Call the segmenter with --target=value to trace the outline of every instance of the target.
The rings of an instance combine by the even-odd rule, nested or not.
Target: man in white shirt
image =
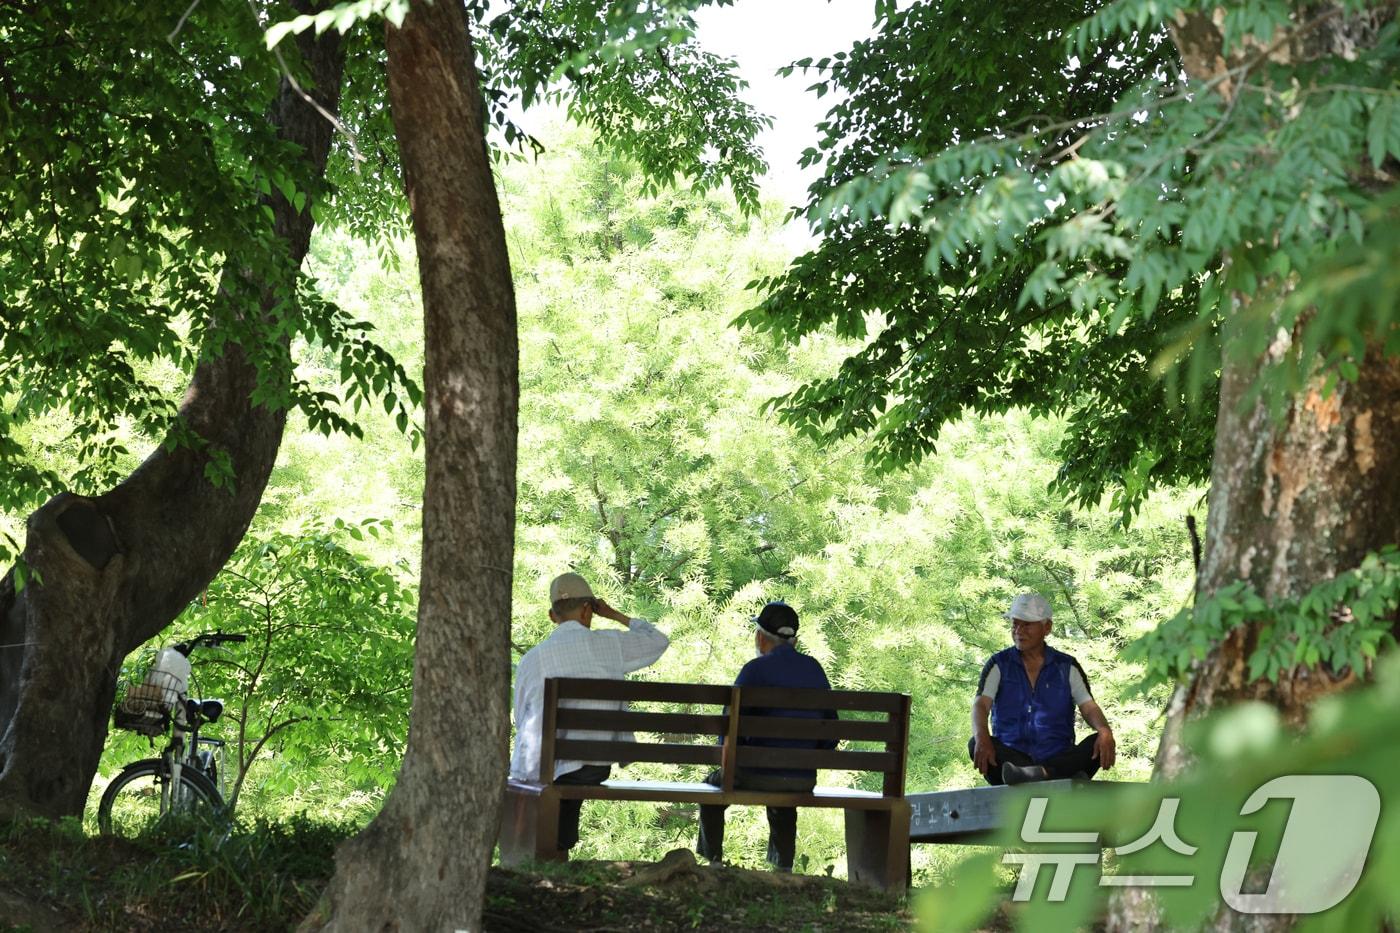
[[[588,583],[577,573],[564,573],[550,583],[550,618],[556,627],[549,637],[526,653],[517,666],[514,699],[516,744],[510,767],[510,778],[521,781],[572,784],[601,784],[610,774],[610,763],[556,760],[553,775],[540,776],[544,680],[559,677],[622,679],[626,673],[650,666],[666,651],[670,639],[645,620],[625,616],[594,595]],[[582,800],[561,800],[558,845],[566,853],[578,840],[578,826]],[[593,730],[566,730],[561,737],[578,740],[631,741],[630,734]],[[626,704],[613,701],[565,700],[560,705],[573,708],[624,709]],[[623,624],[625,631],[591,631],[591,623],[597,616]]]

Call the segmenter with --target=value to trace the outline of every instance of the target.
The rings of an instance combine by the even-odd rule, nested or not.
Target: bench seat
[[[547,787],[553,788],[560,799],[606,800],[741,805],[775,805],[805,808],[891,809],[897,805],[902,798],[886,797],[877,792],[831,787],[817,787],[807,793],[787,793],[736,789],[727,793],[717,786],[698,782],[670,782],[609,780],[600,785],[547,785],[510,780],[508,784],[509,793],[537,795]]]
[[[1013,786],[986,786],[907,795],[911,806],[911,843],[992,844],[1005,822],[1005,812],[1015,797],[1035,796],[1053,797],[1071,793],[1100,795],[1108,805],[1112,795],[1120,789],[1134,786],[1134,782],[1078,779],[1058,779]]]

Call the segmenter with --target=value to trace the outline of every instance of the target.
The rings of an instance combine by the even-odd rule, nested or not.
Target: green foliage
[[[517,0],[508,11],[491,20],[480,40],[488,89],[495,103],[492,121],[503,128],[508,143],[520,137],[505,117],[505,104],[513,98],[525,107],[542,100],[564,101],[572,119],[597,131],[614,150],[634,160],[645,176],[644,193],[653,195],[682,177],[703,191],[728,183],[743,210],[758,209],[757,179],[767,168],[753,138],[768,121],[738,97],[745,85],[736,75],[733,61],[705,52],[694,40],[690,11],[705,0],[632,0],[628,2]]]
[[[717,201],[691,192],[645,199],[645,179],[635,166],[599,153],[591,162],[542,165],[553,195],[535,198],[511,237],[527,286],[521,289],[522,361],[521,465],[519,491],[520,559],[535,570],[524,579],[529,585],[561,561],[577,562],[652,603],[665,592],[696,584],[729,594],[782,568],[802,543],[819,541],[819,531],[788,489],[799,481],[806,496],[832,487],[802,461],[816,451],[752,429],[751,410],[768,379],[782,378],[783,365],[723,326],[735,309],[733,278],[741,269],[777,262],[764,240],[773,234],[771,223],[745,222]],[[527,190],[507,186],[508,205]],[[522,605],[538,603],[532,589]]]
[[[311,14],[303,14],[286,21],[277,23],[267,29],[264,38],[268,49],[274,48],[287,36],[300,34],[311,28],[318,36],[330,29],[345,34],[360,22],[382,16],[396,27],[401,25],[409,10],[409,0],[353,0],[353,2],[343,2]]]
[[[1380,648],[1394,648],[1393,624],[1396,611],[1400,608],[1400,550],[1392,546],[1377,554],[1369,554],[1358,567],[1320,583],[1300,598],[1268,602],[1245,581],[1236,581],[1197,601],[1147,634],[1129,652],[1129,656],[1145,662],[1147,683],[1168,683],[1185,679],[1194,663],[1202,660],[1232,633],[1247,626],[1256,627],[1255,646],[1248,660],[1248,680],[1268,679],[1273,682],[1296,668],[1324,665],[1339,673],[1348,669],[1364,677]]]
[[[1224,4],[1223,57],[1233,66],[1209,81],[1182,83],[1173,69],[1146,68],[1107,105],[1088,112],[1067,108],[1017,122],[1014,112],[989,131],[965,125],[940,145],[887,151],[841,186],[831,185],[815,218],[831,236],[856,223],[918,232],[925,243],[925,290],[951,287],[971,275],[983,290],[1015,267],[1027,273],[999,298],[1024,312],[1006,339],[1035,339],[1047,318],[1076,328],[1089,342],[1131,334],[1137,360],[1169,373],[1165,396],[1212,400],[1226,319],[1229,353],[1254,360],[1276,343],[1279,331],[1296,335],[1258,388],[1284,399],[1320,370],[1352,379],[1371,335],[1388,339],[1395,298],[1381,293],[1349,314],[1311,313],[1312,303],[1283,298],[1344,246],[1390,236],[1394,210],[1377,196],[1400,149],[1400,130],[1394,129],[1400,90],[1395,79],[1400,32],[1382,10],[1356,31],[1348,50],[1275,65],[1270,48],[1310,48],[1345,10],[1341,7],[1311,19],[1295,15],[1294,4],[1276,1]],[[1198,4],[1124,0],[1101,11],[1072,36],[1076,56],[1060,67],[1094,59],[1108,43],[1142,44],[1173,11],[1198,9]],[[768,303],[780,319],[794,291],[789,286]],[[866,396],[883,399],[901,384],[880,382]],[[1128,451],[1159,452],[1130,431]],[[1165,316],[1172,322],[1165,331],[1144,334],[1140,330]],[[1057,391],[1062,405],[1073,405],[1078,385]],[[1163,477],[1199,474],[1166,469]]]
[[[1190,495],[1153,496],[1129,533],[1104,509],[1075,511],[1049,490],[1066,424],[1021,413],[960,421],[947,429],[939,456],[900,476],[871,478],[854,442],[819,444],[758,409],[763,402],[838,366],[852,342],[820,333],[789,349],[726,326],[744,305],[743,282],[781,268],[780,212],[772,206],[747,216],[721,195],[688,189],[646,196],[642,170],[579,134],[560,135],[557,147],[536,162],[502,165],[502,195],[520,308],[522,397],[513,641],[522,652],[548,633],[544,586],[568,566],[588,574],[615,605],[658,621],[674,645],[646,678],[729,683],[752,652],[750,616],[767,597],[786,596],[802,612],[802,643],[843,687],[909,691],[915,698],[909,785],[917,791],[970,785],[977,779],[966,756],[970,698],[984,657],[1007,644],[1000,613],[1015,590],[1040,587],[1056,606],[1055,644],[1081,658],[1119,737],[1121,778],[1148,774],[1163,691],[1131,696],[1140,668],[1119,662],[1115,652],[1181,606],[1191,587],[1189,547],[1179,521]],[[409,608],[387,606],[380,574],[412,579],[417,557],[423,458],[380,407],[365,406],[357,418],[365,439],[321,435],[295,413],[250,540],[202,602],[192,607],[180,633],[207,626],[261,633],[271,601],[275,625],[297,626],[273,644],[268,662],[283,665],[275,690],[263,678],[251,708],[264,714],[285,690],[298,709],[324,715],[278,732],[254,762],[239,808],[244,816],[309,812],[365,815],[375,807],[406,739],[404,717],[373,705],[372,685],[407,685]],[[373,324],[384,348],[415,377],[421,366],[416,278],[411,259],[381,269],[372,248],[340,231],[322,231],[311,254],[318,290],[353,317]],[[694,840],[694,809],[618,804],[585,807],[583,855],[643,859]],[[845,873],[840,814],[803,813],[798,855],[807,873]],[[202,690],[235,702],[246,684],[233,662],[249,667],[263,651],[255,639],[195,668]],[[731,809],[728,848],[737,862],[759,865],[766,831],[761,808]],[[320,342],[293,343],[299,377],[317,392],[338,386],[339,357]],[[963,851],[917,846],[916,879],[941,879]],[[109,740],[108,767],[151,754],[146,742],[122,736]],[[337,514],[352,528],[377,515],[393,521],[360,541],[329,518]],[[677,776],[636,767],[629,778]]]
[[[176,401],[195,364],[238,345],[257,368],[256,403],[303,411],[323,430],[354,431],[337,394],[315,392],[295,378],[286,343],[304,334],[346,353],[346,398],[395,396],[410,403],[419,389],[336,308],[308,294],[273,226],[272,203],[284,202],[300,210],[330,194],[266,117],[284,69],[312,87],[297,54],[277,61],[262,48],[258,13],[243,6],[155,4],[141,6],[49,4],[33,11],[7,6],[0,19],[7,46],[6,93],[0,103],[0,176],[7,212],[0,238],[0,305],[5,308],[0,344],[0,395],[6,399],[0,425],[0,506],[11,512],[25,512],[59,489],[95,494],[112,486],[130,467],[126,438],[203,450],[209,481],[231,483],[227,452],[213,449],[178,419]],[[67,421],[66,456],[57,460],[26,444],[26,428],[53,418]],[[170,381],[166,366],[186,377]]]
[[[297,411],[319,432],[360,434],[359,408],[366,400],[389,407],[399,430],[418,436],[413,417],[421,390],[361,323],[321,297],[289,262],[286,241],[274,230],[272,205],[282,203],[379,245],[382,262],[394,259],[394,242],[407,231],[397,150],[384,93],[382,32],[363,23],[375,17],[401,18],[408,6],[399,0],[354,0],[293,17],[287,4],[215,5],[159,3],[142,6],[51,4],[33,13],[12,5],[0,13],[8,54],[0,121],[0,199],[9,205],[0,238],[0,398],[1,509],[23,514],[60,489],[96,494],[114,486],[133,466],[127,440],[195,448],[206,455],[210,483],[234,483],[227,451],[215,450],[179,420],[176,400],[197,363],[237,346],[257,367],[256,404]],[[520,4],[485,25],[486,4],[467,4],[476,23],[490,117],[511,147],[526,141],[505,113],[511,100],[567,99],[575,116],[602,129],[644,167],[651,191],[681,175],[706,188],[730,182],[742,203],[754,210],[763,163],[752,139],[764,121],[738,99],[733,63],[703,53],[689,37],[691,2],[574,3]],[[291,35],[347,30],[345,74],[326,177],[315,179],[266,114],[284,81],[315,91]],[[339,356],[340,384],[314,387],[300,378],[288,346],[304,339]],[[51,419],[68,422],[64,457],[31,447],[28,428]],[[0,541],[0,558],[18,550],[9,538]],[[163,378],[171,365],[184,379]]]
[[[861,340],[834,374],[823,374],[775,400],[784,420],[825,441],[869,434],[869,461],[884,471],[933,455],[943,427],[971,413],[1001,413],[1016,408],[1068,416],[1056,487],[1088,507],[1113,489],[1116,509],[1127,519],[1161,483],[1205,480],[1213,437],[1213,384],[1202,386],[1200,410],[1188,407],[1183,392],[1154,378],[1149,367],[1160,346],[1196,315],[1196,282],[1185,282],[1161,300],[1156,314],[1120,322],[1081,313],[1067,288],[1048,294],[1036,243],[1048,210],[1022,170],[1004,197],[992,182],[1014,158],[1006,139],[1035,126],[1049,151],[1067,159],[1076,142],[1075,128],[1166,68],[1171,46],[1160,33],[1144,32],[1093,43],[1071,60],[1061,44],[1079,20],[1100,7],[1095,1],[1013,6],[981,0],[943,0],[910,5],[880,4],[877,35],[827,59],[798,61],[794,67],[817,72],[816,93],[841,94],[822,125],[819,145],[803,154],[802,165],[826,165],[803,212],[822,242],[781,274],[756,280],[764,301],[739,320],[790,343],[831,324],[839,335]],[[941,255],[926,235],[937,185],[947,185],[946,210],[938,210]],[[1125,274],[1126,260],[1104,256],[1097,266],[1108,276]]]
[[[305,805],[300,798],[321,780],[321,770],[332,765],[341,779],[341,793],[359,792],[375,798],[393,782],[406,732],[411,698],[415,589],[404,581],[408,568],[378,566],[350,549],[352,543],[379,536],[385,524],[377,521],[323,523],[312,517],[306,526],[289,531],[253,531],[207,590],[149,649],[213,630],[247,634],[248,642],[194,655],[192,693],[225,699],[226,715],[208,733],[228,740],[235,778],[230,784],[232,796],[248,792],[258,813],[284,813]],[[127,743],[120,743],[106,757],[112,768],[126,763]],[[139,677],[149,651],[131,656],[132,673]]]
[[[551,576],[569,567],[585,573],[615,606],[658,621],[673,641],[662,661],[640,676],[673,681],[729,683],[752,652],[750,617],[766,598],[785,597],[800,610],[802,649],[819,658],[840,688],[906,691],[915,697],[909,778],[912,790],[967,786],[977,780],[966,754],[971,699],[983,660],[1008,642],[1000,612],[1021,588],[1042,588],[1056,605],[1056,644],[1081,658],[1118,733],[1123,777],[1148,774],[1163,689],[1131,697],[1140,669],[1118,661],[1117,651],[1179,608],[1191,588],[1190,551],[1180,519],[1187,496],[1150,498],[1130,534],[1105,510],[1074,511],[1048,489],[1065,425],[1020,414],[959,422],[947,429],[941,456],[901,476],[871,480],[854,443],[822,445],[757,409],[762,402],[834,366],[852,344],[819,334],[790,350],[724,326],[742,302],[741,283],[775,268],[776,215],[747,221],[713,198],[682,191],[646,199],[637,168],[589,147],[541,159],[530,174],[507,174],[504,198],[519,289],[522,390],[514,643],[520,653],[549,634],[544,591]],[[584,808],[583,857],[640,858],[693,842],[693,808],[609,803]],[[798,854],[810,872],[845,871],[840,814],[804,811]],[[761,809],[732,808],[727,853],[741,864],[759,864],[766,830]],[[951,855],[918,847],[917,878],[938,878]],[[698,773],[637,765],[626,771],[628,778],[700,778]]]

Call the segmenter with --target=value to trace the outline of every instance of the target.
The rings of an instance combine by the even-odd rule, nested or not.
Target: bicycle
[[[190,656],[198,649],[246,641],[247,635],[210,632],[162,650],[142,681],[129,684],[114,706],[113,720],[116,727],[152,737],[170,732],[170,740],[159,758],[142,759],[129,764],[108,784],[98,807],[98,826],[100,834],[127,837],[184,828],[214,828],[224,821],[227,808],[223,794],[223,740],[200,735],[201,726],[218,721],[223,711],[223,702],[215,699],[191,699],[186,692],[191,672]]]

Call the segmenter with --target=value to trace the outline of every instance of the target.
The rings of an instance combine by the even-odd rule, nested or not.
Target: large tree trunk
[[[1246,406],[1248,390],[1273,355],[1286,351],[1280,342],[1261,359],[1245,359],[1229,351],[1230,328],[1227,324],[1204,556],[1197,579],[1197,598],[1204,598],[1237,581],[1246,581],[1269,602],[1299,597],[1318,585],[1358,566],[1365,555],[1400,540],[1400,362],[1372,347],[1360,362],[1360,378],[1325,395],[1319,379],[1290,401],[1282,419],[1274,419],[1264,398]],[[1301,665],[1281,673],[1277,682],[1249,679],[1248,660],[1258,644],[1260,626],[1248,624],[1236,629],[1192,671],[1170,700],[1156,763],[1156,776],[1169,779],[1181,774],[1193,764],[1182,737],[1187,720],[1237,702],[1254,699],[1275,706],[1288,724],[1303,727],[1317,698],[1355,685],[1365,672]],[[1374,42],[1377,31],[1395,15],[1393,5],[1348,16],[1328,4],[1299,5],[1298,23],[1320,23],[1293,42],[1262,44],[1225,59],[1219,21],[1207,12],[1178,13],[1171,34],[1191,78],[1208,81],[1264,50],[1278,64],[1305,64],[1323,56],[1347,55]],[[1111,930],[1156,930],[1161,924],[1147,889],[1126,889],[1115,901],[1108,923]],[[1209,926],[1214,929],[1280,930],[1292,927],[1295,918],[1284,915],[1241,915],[1223,906]],[[1240,89],[1223,79],[1216,90],[1228,99]],[[1237,303],[1248,303],[1252,296],[1236,295]]]
[[[205,478],[206,454],[186,448],[158,449],[119,486],[94,499],[61,493],[29,517],[23,561],[31,570],[29,585],[17,590],[13,570],[0,583],[0,818],[24,812],[50,818],[81,813],[103,748],[119,665],[130,651],[163,629],[218,572],[242,538],[258,506],[280,444],[286,413],[252,403],[258,373],[237,345],[228,344],[219,356],[200,361],[179,412],[189,428],[212,447],[230,454],[235,477],[234,488],[216,488]],[[315,179],[323,177],[334,128],[284,80],[270,117],[282,138],[299,145]],[[338,108],[344,53],[340,36],[330,31],[318,38],[304,36],[298,44],[315,84],[312,94],[333,114]],[[279,192],[270,197],[278,236],[287,242],[290,273],[298,269],[308,249],[313,223],[309,208],[297,212]]]
[[[1231,326],[1227,324],[1204,556],[1197,583],[1197,597],[1205,597],[1236,581],[1245,581],[1269,601],[1294,598],[1356,566],[1367,553],[1400,540],[1400,361],[1372,348],[1360,362],[1360,378],[1324,395],[1320,379],[1291,401],[1282,420],[1273,419],[1263,398],[1246,407],[1247,393],[1262,369],[1288,348],[1279,342],[1261,359],[1245,359],[1230,351]],[[1238,628],[1194,670],[1191,679],[1172,698],[1157,764],[1158,775],[1173,777],[1189,764],[1181,746],[1181,724],[1191,716],[1247,698],[1275,705],[1291,725],[1303,725],[1314,699],[1354,684],[1358,672],[1303,666],[1284,672],[1276,682],[1248,680],[1247,660],[1257,645],[1257,627]],[[1265,49],[1278,64],[1305,65],[1324,56],[1348,56],[1374,42],[1378,32],[1396,14],[1393,5],[1348,16],[1330,4],[1299,4],[1297,22],[1306,25],[1295,40],[1246,49],[1225,61],[1220,22],[1206,12],[1178,13],[1171,33],[1188,74],[1197,81],[1219,78],[1226,69]],[[1239,90],[1226,80],[1216,90],[1228,99]],[[1234,299],[1244,306],[1252,296],[1237,295]]]
[[[1228,362],[1223,373],[1206,545],[1196,591],[1203,597],[1243,579],[1270,602],[1300,597],[1314,586],[1358,566],[1365,555],[1400,540],[1400,360],[1371,351],[1355,383],[1341,383],[1329,397],[1316,385],[1291,401],[1283,423],[1274,425],[1264,400],[1244,409],[1242,404],[1257,367]],[[1353,685],[1361,672],[1300,665],[1281,674],[1277,682],[1249,679],[1247,661],[1259,643],[1257,627],[1238,627],[1193,673],[1192,680],[1173,696],[1157,764],[1159,775],[1176,776],[1189,764],[1181,744],[1181,725],[1191,715],[1244,700],[1259,700],[1278,707],[1287,723],[1302,727],[1316,698]]]
[[[320,909],[303,924],[303,930],[389,931],[478,930],[487,871],[496,832],[507,761],[510,608],[514,520],[518,382],[515,307],[503,225],[484,139],[481,99],[463,4],[439,0],[431,5],[415,2],[401,28],[387,27],[390,100],[415,230],[425,320],[426,468],[422,570],[410,736],[399,779],[376,820],[337,852],[337,870]]]

